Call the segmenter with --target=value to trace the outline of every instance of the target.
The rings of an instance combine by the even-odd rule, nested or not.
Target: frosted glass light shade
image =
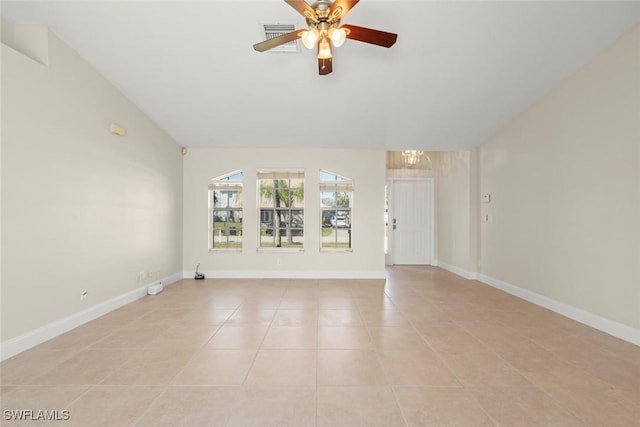
[[[304,46],[309,49],[313,49],[319,37],[319,33],[316,29],[312,29],[310,30],[306,30],[301,33],[301,39]]]
[[[339,47],[345,42],[346,38],[346,32],[344,29],[338,28],[331,28],[328,34],[331,39],[332,42],[335,47]]]
[[[329,41],[327,38],[323,38],[320,43],[319,45],[318,54],[318,59],[328,59],[332,58],[332,55],[330,46]]]

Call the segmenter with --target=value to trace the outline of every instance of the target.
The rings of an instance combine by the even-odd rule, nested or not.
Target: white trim
[[[569,318],[636,345],[640,345],[640,330],[611,320],[536,293],[516,286],[500,280],[482,274],[478,274],[478,280],[488,285],[555,312]]]
[[[171,284],[181,279],[182,275],[177,273],[162,279],[145,285],[136,289],[73,314],[61,319],[52,322],[8,340],[0,343],[0,360],[4,360],[60,335],[108,313],[147,295],[147,289],[150,285],[157,284],[161,282],[166,286]]]
[[[527,301],[555,312],[566,317],[636,345],[640,345],[640,330],[629,326],[597,315],[567,304],[519,287],[495,278],[480,273],[467,271],[463,269],[438,260],[434,265],[467,279],[472,280],[476,280]]]
[[[245,270],[239,271],[200,271],[206,278],[219,279],[227,278],[256,279],[266,278],[287,279],[386,279],[386,274],[384,270],[379,271],[375,270],[345,271],[301,271],[263,270],[249,271]],[[183,271],[182,279],[193,279],[195,275],[195,271]]]
[[[470,272],[461,268],[451,265],[437,259],[433,265],[438,266],[443,269],[453,273],[464,278],[471,280],[478,280],[478,272]]]

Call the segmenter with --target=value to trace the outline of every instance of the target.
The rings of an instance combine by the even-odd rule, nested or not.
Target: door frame
[[[430,255],[427,265],[436,265],[435,248],[435,229],[436,219],[435,215],[436,211],[435,204],[435,182],[434,178],[420,177],[422,178],[388,178],[384,181],[388,192],[388,209],[387,216],[388,220],[387,239],[387,252],[385,255],[385,265],[395,265],[394,260],[394,245],[395,243],[393,238],[394,234],[392,228],[393,226],[392,221],[395,216],[394,207],[395,198],[393,187],[396,182],[418,181],[427,182],[431,190],[431,197],[427,198],[431,210],[430,215],[431,220],[429,226],[430,235],[431,237],[428,243]]]

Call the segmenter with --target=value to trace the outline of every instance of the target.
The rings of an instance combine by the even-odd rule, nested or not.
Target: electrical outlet
[[[153,270],[149,270],[147,276],[149,278],[153,278]]]
[[[80,300],[82,301],[86,299],[87,297],[88,291],[86,289],[82,289],[80,293]]]
[[[282,258],[277,258],[276,263],[277,266],[281,266],[283,265],[283,261]]]
[[[144,280],[145,276],[145,272],[144,271],[140,271],[138,277],[138,281],[140,281]]]

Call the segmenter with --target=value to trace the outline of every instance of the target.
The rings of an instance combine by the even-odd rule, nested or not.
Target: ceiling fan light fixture
[[[301,32],[300,35],[302,42],[305,47],[309,49],[313,49],[314,48],[319,37],[319,32],[314,28],[307,30]]]
[[[347,33],[344,29],[340,28],[331,28],[328,33],[330,39],[335,47],[339,47],[343,45],[346,39]]]
[[[333,71],[332,62],[332,48],[339,48],[348,39],[379,46],[389,48],[395,44],[397,39],[397,34],[354,25],[341,25],[342,19],[360,0],[315,0],[313,4],[308,3],[309,0],[286,0],[284,1],[306,19],[307,28],[289,31],[279,35],[271,37],[265,33],[266,40],[253,45],[254,51],[263,52],[291,43],[297,50],[299,46],[296,39],[301,39],[303,45],[309,49],[316,49],[318,61],[318,72],[320,76],[329,74]]]
[[[332,58],[332,54],[330,45],[329,40],[328,38],[323,38],[320,42],[318,46],[318,59],[330,59]]]

